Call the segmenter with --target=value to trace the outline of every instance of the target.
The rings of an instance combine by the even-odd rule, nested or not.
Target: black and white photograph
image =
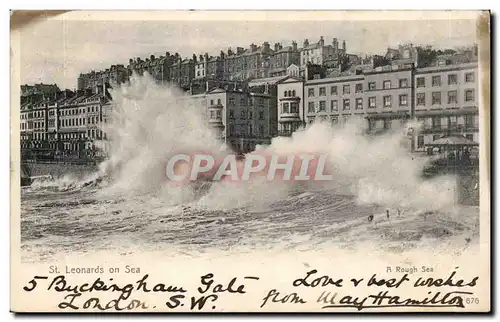
[[[12,267],[21,274],[10,296],[29,297],[31,305],[15,301],[16,311],[113,311],[119,307],[145,312],[195,309],[190,292],[200,292],[197,272],[184,287],[177,278],[148,273],[164,264],[173,268],[179,257],[179,270],[188,274],[191,270],[215,274],[215,297],[204,304],[208,311],[322,311],[331,291],[330,307],[355,312],[394,310],[401,312],[432,310],[425,306],[441,306],[443,311],[483,311],[489,309],[489,162],[483,149],[489,147],[489,79],[489,12],[393,12],[279,12],[89,12],[81,11],[46,15],[12,31],[11,98],[12,157],[16,175],[11,174],[12,200]],[[85,282],[91,285],[97,277],[109,284],[113,271],[132,284],[149,274],[150,288],[160,282],[188,290],[175,299],[175,290],[154,304],[135,295],[119,297],[113,305],[81,289],[67,298],[53,290]],[[401,291],[397,300],[370,288],[377,278],[396,281],[415,288],[427,278],[446,281],[443,288],[430,281],[427,289]],[[352,256],[352,267],[342,267],[344,292],[334,281],[335,266]],[[236,290],[244,277],[248,300],[217,292]],[[370,280],[366,294],[358,294],[349,279]],[[267,277],[250,273],[253,265],[263,270],[265,257]],[[346,300],[349,291],[367,302]],[[225,274],[220,282],[212,265]],[[227,285],[233,276],[243,276]]]

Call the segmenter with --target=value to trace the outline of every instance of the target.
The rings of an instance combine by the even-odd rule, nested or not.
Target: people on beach
[[[386,215],[389,220],[390,217],[390,212],[388,208],[386,211]]]
[[[373,221],[374,216],[372,213],[369,217],[368,215],[368,220],[369,222]]]

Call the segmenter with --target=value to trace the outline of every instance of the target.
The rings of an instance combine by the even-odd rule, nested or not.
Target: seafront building
[[[96,141],[106,139],[101,127],[107,122],[111,99],[108,91],[111,86],[128,82],[131,75],[149,73],[158,84],[172,84],[184,90],[196,102],[220,138],[236,151],[247,152],[259,144],[267,144],[276,136],[288,136],[298,129],[318,120],[327,120],[334,126],[340,126],[353,116],[365,118],[367,134],[377,134],[397,127],[413,119],[419,120],[422,125],[412,139],[412,150],[423,151],[426,144],[443,135],[457,134],[478,142],[477,47],[456,51],[441,51],[401,44],[397,49],[388,48],[386,54],[363,57],[347,53],[345,40],[340,47],[337,37],[328,45],[321,36],[316,44],[305,40],[301,49],[294,40],[290,47],[277,43],[272,46],[266,41],[260,47],[252,43],[247,49],[240,47],[212,57],[207,53],[187,59],[167,52],[159,57],[152,55],[144,60],[139,57],[129,60],[128,65],[114,65],[103,71],[91,71],[78,77],[76,91],[61,90],[55,85],[23,85],[21,89],[21,146],[23,150],[55,150],[63,154],[78,156],[96,155]]]
[[[110,103],[110,98],[107,92],[106,85],[98,85],[94,89],[54,91],[54,93],[29,95],[21,98],[21,129],[21,149],[22,153],[36,152],[42,154],[49,152],[76,158],[95,156],[96,152],[95,141],[106,138],[102,130],[103,120],[103,112]]]
[[[460,135],[478,143],[478,102],[477,98],[478,84],[477,80],[478,66],[474,59],[454,61],[450,60],[443,62],[438,58],[433,65],[420,68],[416,67],[417,63],[406,60],[370,69],[358,69],[349,76],[315,77],[309,80],[292,77],[278,84],[278,130],[280,135],[289,136],[297,129],[313,122],[318,119],[327,120],[333,125],[345,123],[352,115],[366,118],[367,133],[377,134],[405,124],[408,120],[416,118],[421,125],[412,142],[414,151],[424,151],[426,144],[444,135]]]

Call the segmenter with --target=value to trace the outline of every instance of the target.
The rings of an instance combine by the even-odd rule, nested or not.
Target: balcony
[[[476,125],[470,124],[462,125],[464,124],[455,124],[446,126],[438,125],[440,124],[433,125],[435,126],[425,124],[421,128],[421,133],[423,134],[444,133],[448,133],[449,135],[456,134],[460,134],[464,132],[478,132],[480,128]]]
[[[212,104],[209,104],[208,108],[211,109],[222,109],[223,107],[224,106],[220,103],[216,103]]]
[[[295,131],[288,130],[284,130],[282,131],[278,131],[278,136],[283,137],[291,137],[293,132]]]
[[[298,110],[297,112],[291,113],[283,113],[279,115],[279,120],[277,120],[281,123],[299,122],[301,121],[300,116]]]
[[[284,97],[280,98],[280,101],[290,101],[294,102],[297,101],[297,102],[301,100],[301,98],[297,96],[290,96],[288,97]]]

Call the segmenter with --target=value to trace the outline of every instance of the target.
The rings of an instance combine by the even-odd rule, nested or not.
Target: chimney
[[[324,45],[324,37],[322,36],[320,36],[320,39],[318,43],[322,48]]]
[[[346,44],[345,40],[343,40],[342,47],[343,51],[346,52]]]
[[[253,42],[250,46],[250,49],[252,53],[256,51],[257,51],[257,47]]]
[[[243,54],[242,53],[244,52],[244,48],[240,47],[237,47],[237,53],[236,51],[237,55]]]
[[[270,48],[270,44],[268,42],[264,42],[263,45],[262,51],[265,52],[269,52]]]
[[[225,54],[222,50],[220,53],[220,58],[223,60],[225,58]]]
[[[337,38],[333,38],[333,42],[332,42],[335,53],[336,52],[338,51],[339,47],[338,39]]]
[[[295,51],[297,50],[297,44],[294,40],[292,43],[292,50]]]
[[[233,54],[233,50],[232,52],[231,48],[228,48],[228,52],[227,50],[228,56],[232,56]]]
[[[203,57],[204,56],[200,54],[199,57],[199,62],[203,62],[204,61]]]
[[[279,51],[280,50],[279,47],[279,43],[275,43],[274,45],[274,49],[275,51]]]
[[[150,55],[150,60],[153,61],[155,60],[155,55]]]
[[[303,46],[304,48],[309,46],[309,42],[308,39],[305,39],[303,43]]]

